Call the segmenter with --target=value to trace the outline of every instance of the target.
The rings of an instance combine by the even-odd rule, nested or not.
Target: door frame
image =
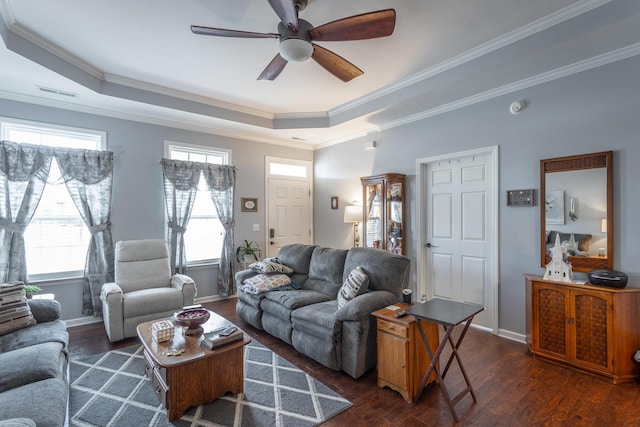
[[[495,204],[492,217],[488,219],[493,223],[493,233],[487,237],[496,243],[491,245],[490,254],[491,269],[487,279],[487,297],[494,308],[494,312],[490,319],[492,325],[491,330],[494,334],[498,334],[499,330],[499,210],[500,203],[499,190],[499,150],[497,145],[483,148],[419,159],[416,160],[416,180],[417,184],[416,193],[416,222],[417,248],[416,252],[417,266],[417,279],[416,290],[419,295],[426,295],[428,299],[433,297],[434,290],[432,284],[427,282],[428,251],[426,247],[428,226],[425,215],[427,211],[428,203],[426,199],[426,191],[429,185],[428,164],[458,159],[462,157],[471,157],[481,155],[489,155],[492,159],[493,167],[487,171],[490,182],[489,191],[493,192]]]
[[[313,162],[309,160],[304,160],[280,157],[272,156],[265,156],[264,171],[265,175],[264,184],[265,206],[264,213],[264,219],[265,253],[270,241],[269,231],[270,226],[269,221],[269,180],[273,178],[276,179],[298,181],[305,181],[309,183],[309,240],[312,245],[314,241],[313,213],[314,209],[313,202],[314,198]],[[273,162],[305,167],[307,176],[304,178],[285,175],[271,174],[269,165]]]

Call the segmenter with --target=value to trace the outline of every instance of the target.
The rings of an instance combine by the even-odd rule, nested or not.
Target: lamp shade
[[[362,207],[355,205],[346,205],[344,212],[344,223],[353,223],[362,222],[363,216]]]

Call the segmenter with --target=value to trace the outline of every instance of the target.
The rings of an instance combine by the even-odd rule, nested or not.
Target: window
[[[60,180],[60,172],[55,157],[51,165],[49,180],[33,218],[24,234],[27,265],[30,280],[82,276],[90,237],[90,233],[79,214],[65,186]],[[0,118],[0,139],[21,143],[59,147],[90,149],[104,149],[106,136],[103,132]]]
[[[184,237],[187,262],[191,264],[203,263],[217,261],[220,257],[223,244],[222,238],[224,229],[218,218],[216,210],[203,178],[201,177],[192,212]],[[165,142],[166,157],[172,159],[225,165],[230,164],[231,153],[227,150],[197,146],[171,142]]]

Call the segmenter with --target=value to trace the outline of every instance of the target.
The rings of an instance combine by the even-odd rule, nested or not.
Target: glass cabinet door
[[[400,254],[404,253],[403,246],[403,193],[403,183],[397,182],[392,182],[387,184],[387,212],[389,212],[388,218],[386,222],[388,240],[386,246],[389,251],[395,253]]]
[[[382,249],[399,254],[404,254],[404,243],[403,238],[405,217],[404,210],[404,193],[405,175],[399,174],[383,174],[369,177],[362,177],[365,222],[363,226],[363,246]]]
[[[364,247],[372,247],[379,248],[383,238],[382,234],[383,230],[382,191],[382,183],[365,185],[365,219],[364,232],[365,230],[364,243]]]

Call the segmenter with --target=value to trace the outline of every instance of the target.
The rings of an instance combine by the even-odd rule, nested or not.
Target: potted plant
[[[252,241],[244,240],[244,244],[236,248],[236,257],[239,262],[247,262],[258,261],[261,255],[261,251],[256,242]]]
[[[26,285],[25,284],[24,289],[26,296],[26,298],[31,299],[33,295],[42,290],[41,288],[35,285]]]

